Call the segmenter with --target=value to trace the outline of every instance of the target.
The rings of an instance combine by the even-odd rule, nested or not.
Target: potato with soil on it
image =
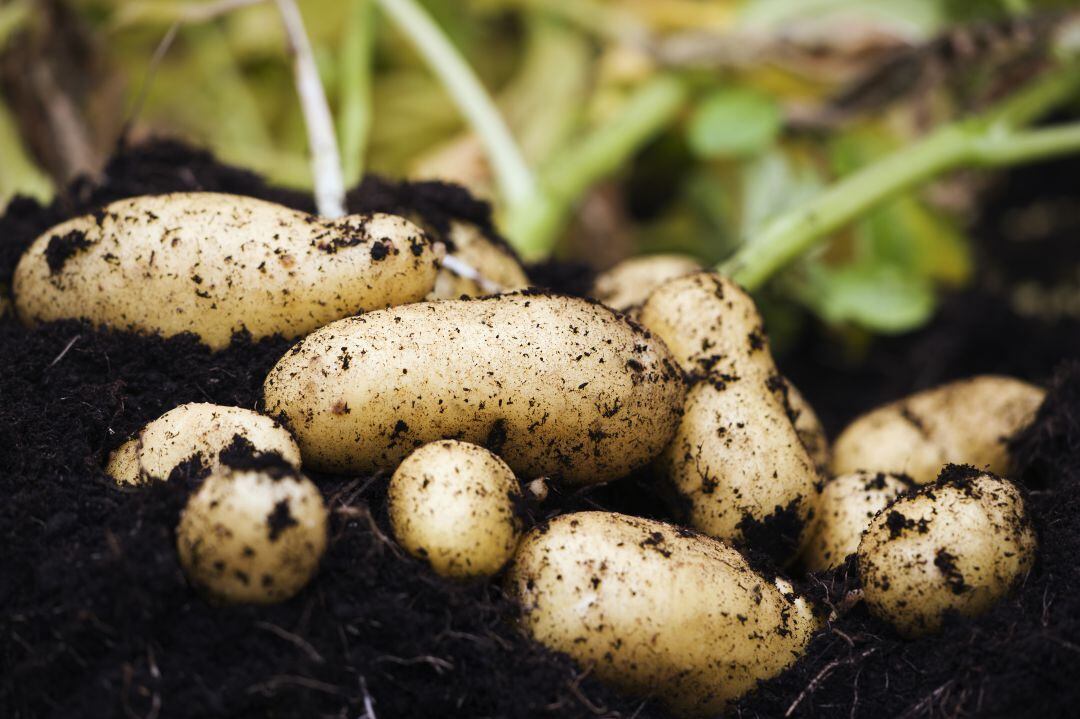
[[[847,556],[856,552],[862,535],[876,514],[915,485],[906,476],[881,473],[857,472],[831,479],[826,484],[819,500],[817,510],[810,529],[810,538],[803,555],[803,561],[810,570],[821,571],[843,564]]]
[[[837,475],[859,470],[904,473],[920,484],[932,482],[946,463],[969,464],[999,475],[1009,470],[1009,440],[1032,421],[1045,396],[1044,389],[1010,377],[984,375],[953,382],[920,392],[867,413],[853,421],[838,437],[833,448],[832,471]]]
[[[328,220],[250,197],[198,192],[129,198],[115,202],[92,214],[69,220],[41,235],[23,255],[15,271],[13,288],[17,314],[28,326],[63,319],[80,319],[115,329],[171,336],[190,331],[215,350],[227,346],[235,333],[249,332],[255,340],[277,334],[295,338],[339,318],[359,312],[421,300],[433,288],[443,246],[434,247],[419,228],[400,217],[379,214]]]
[[[976,470],[952,465],[946,468],[938,482],[897,500],[874,518],[858,545],[857,564],[865,601],[872,614],[892,624],[903,636],[914,637],[938,631],[947,611],[971,617],[986,611],[1027,575],[1035,559],[1036,537],[1020,491],[1011,482]]]
[[[435,281],[435,287],[426,299],[457,299],[463,297],[476,297],[525,289],[529,284],[528,278],[517,256],[509,246],[488,237],[477,226],[455,221],[451,223],[447,246],[447,255]]]
[[[520,538],[521,522],[516,513],[516,505],[521,501],[520,486],[511,469],[493,453],[477,445],[451,440],[444,440],[423,446],[408,456],[392,475],[388,490],[389,515],[394,536],[409,553],[425,561],[440,575],[458,578],[482,577],[496,574],[512,556]]]
[[[536,293],[519,293],[480,299],[426,302],[370,313],[336,322],[309,335],[277,362],[264,383],[265,411],[283,420],[297,438],[306,466],[330,472],[368,472],[393,469],[415,448],[447,437],[481,445],[501,456],[520,479],[558,475],[573,484],[601,483],[625,475],[658,455],[674,433],[685,391],[681,374],[661,340],[604,306],[583,299]]]
[[[264,455],[234,467],[223,466],[212,472],[188,502],[177,529],[177,547],[181,565],[191,582],[217,599],[232,603],[274,603],[290,598],[302,589],[314,575],[327,544],[327,510],[318,488],[286,462]]]
[[[681,716],[717,715],[731,701],[754,689],[758,681],[774,676],[798,659],[818,625],[810,605],[782,579],[770,580],[755,571],[741,554],[722,542],[661,522],[605,512],[581,512],[557,517],[528,534],[517,551],[507,579],[508,593],[521,604],[523,626],[534,639],[554,650],[566,653],[585,669],[617,687],[639,695],[655,695]]]
[[[219,466],[222,453],[239,444],[237,448],[276,453],[295,468],[300,466],[300,451],[290,432],[271,418],[248,409],[204,403],[188,403],[174,408],[146,425],[138,434],[113,451],[105,471],[120,484],[138,484],[154,479],[165,480],[181,464],[195,460],[205,469],[214,469]]]
[[[657,465],[682,496],[689,500],[689,521],[694,527],[714,537],[746,542],[782,563],[792,560],[806,541],[806,524],[813,513],[820,487],[818,472],[794,422],[801,418],[792,407],[793,394],[777,370],[770,353],[761,318],[751,297],[732,281],[718,274],[702,272],[669,281],[652,293],[641,308],[641,322],[663,339],[693,382],[676,435]],[[803,406],[803,427],[822,455],[823,431],[811,421],[817,418]]]
[[[806,449],[819,475],[826,476],[831,462],[831,450],[825,429],[815,411],[799,390],[786,378],[778,374],[771,378],[767,385],[781,402],[799,437],[802,444]]]
[[[666,281],[701,271],[703,266],[695,258],[678,254],[656,254],[628,258],[599,274],[593,284],[591,296],[616,310],[627,311],[642,304],[648,297],[650,293]]]

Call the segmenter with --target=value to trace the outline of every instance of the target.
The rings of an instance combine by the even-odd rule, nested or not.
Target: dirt
[[[254,408],[264,375],[291,343],[236,337],[229,348],[214,354],[187,336],[166,340],[100,331],[70,321],[28,331],[9,317],[0,320],[0,628],[0,717],[39,717],[411,717],[664,716],[656,706],[607,690],[567,660],[530,643],[514,626],[515,611],[495,582],[451,583],[437,577],[388,541],[383,477],[316,476],[332,510],[330,547],[318,578],[294,599],[271,607],[228,607],[211,604],[188,585],[176,562],[174,527],[186,497],[205,475],[200,462],[185,463],[165,482],[119,491],[101,470],[108,453],[141,425],[184,401],[208,401]],[[1080,327],[1068,318],[1044,322],[1020,317],[990,286],[949,297],[937,319],[922,331],[874,343],[862,356],[851,356],[827,329],[812,325],[781,365],[834,433],[857,412],[943,380],[991,370],[1045,382],[1058,370],[1047,402],[1033,426],[1015,441],[1017,476],[1027,485],[1042,547],[1036,569],[1017,592],[978,620],[950,620],[940,636],[905,642],[849,600],[857,581],[852,564],[800,583],[818,601],[847,610],[814,641],[804,659],[733,709],[743,717],[922,716],[1075,717],[1080,699],[1080,565],[1080,363],[1060,364],[1080,354]],[[98,186],[83,181],[50,207],[18,200],[0,221],[0,284],[7,284],[19,254],[34,237],[65,218],[131,194],[200,189],[244,193],[311,210],[307,196],[269,187],[252,174],[217,164],[210,156],[173,142],[120,151]],[[490,227],[489,211],[456,188],[435,183],[394,183],[372,178],[348,196],[351,209],[408,212],[439,236],[454,218]],[[652,518],[671,518],[671,499],[646,470],[605,486],[575,492],[554,485],[546,503],[521,509],[534,522],[565,509],[611,508]],[[587,268],[548,264],[535,270],[537,284],[579,293],[591,277]],[[768,558],[755,553],[756,564],[772,572]]]

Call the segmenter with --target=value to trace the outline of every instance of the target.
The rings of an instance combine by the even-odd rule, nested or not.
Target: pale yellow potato
[[[912,495],[902,497],[875,517],[859,542],[857,561],[866,604],[874,615],[892,624],[903,636],[914,637],[938,631],[946,611],[972,617],[987,610],[1027,575],[1034,562],[1037,547],[1035,534],[1020,491],[1009,481],[990,475],[970,472],[958,467],[946,470],[946,477]]]
[[[725,380],[712,379],[699,381],[690,389],[676,435],[656,464],[681,496],[689,500],[689,522],[691,526],[713,537],[744,542],[767,553],[782,564],[794,558],[808,538],[808,521],[817,504],[821,484],[811,460],[778,400],[760,378],[750,377]]]
[[[81,319],[111,328],[171,336],[190,331],[215,350],[227,346],[234,334],[247,330],[255,339],[277,334],[296,338],[336,319],[363,311],[421,300],[433,288],[441,253],[412,222],[390,215],[352,216],[329,221],[254,198],[213,193],[180,193],[118,200],[93,214],[66,221],[40,236],[24,254],[15,271],[13,289],[18,316],[29,325],[60,319]]]
[[[519,483],[508,466],[491,451],[476,445],[450,439],[425,445],[408,456],[394,472],[388,487],[389,516],[394,537],[412,555],[424,560],[440,575],[457,578],[485,577],[497,573],[513,555],[521,535],[521,522],[514,509],[521,496]]]
[[[523,626],[533,638],[553,650],[566,653],[586,671],[626,692],[657,697],[680,716],[713,716],[764,679],[774,676],[798,659],[818,625],[810,605],[782,580],[770,581],[753,570],[741,554],[724,543],[660,522],[607,512],[584,512],[559,516],[526,535],[512,562],[507,583],[509,594],[521,604]]]
[[[825,429],[813,408],[795,386],[788,380],[780,375],[776,375],[769,385],[774,394],[784,404],[785,410],[793,424],[802,444],[806,449],[819,475],[824,476],[828,473],[831,458],[831,451]]]
[[[464,296],[475,297],[524,289],[529,285],[529,280],[519,261],[510,248],[486,237],[476,226],[455,221],[451,223],[448,246],[448,257],[457,260],[457,264],[447,261],[439,271],[433,290],[426,299],[457,299]],[[474,272],[478,276],[468,277],[470,272]]]
[[[583,299],[536,293],[521,293],[478,299],[418,303],[344,319],[312,333],[286,354],[270,372],[263,387],[266,413],[284,420],[299,443],[306,466],[326,471],[359,473],[393,469],[414,448],[446,437],[484,445],[502,457],[521,479],[554,474],[574,484],[601,483],[624,475],[654,458],[670,440],[677,422],[685,389],[680,374],[663,342],[610,309]]]
[[[840,435],[833,445],[832,470],[835,476],[859,470],[904,473],[920,484],[932,482],[946,463],[969,464],[1001,475],[1009,470],[1008,440],[1031,422],[1045,395],[1044,389],[1010,377],[984,375],[953,382],[920,392],[867,413],[856,419]]]
[[[842,564],[849,555],[856,552],[862,534],[876,514],[898,497],[913,487],[911,481],[904,476],[881,473],[856,472],[831,479],[824,487],[809,531],[810,537],[803,555],[803,562],[810,570],[822,571]]]
[[[314,575],[327,544],[327,511],[318,487],[286,463],[279,466],[260,469],[235,469],[222,466],[209,475],[184,508],[177,530],[177,546],[181,566],[192,583],[217,599],[233,603],[270,603],[282,601],[296,594]]]
[[[647,299],[650,293],[666,281],[700,271],[703,266],[695,259],[686,255],[674,254],[657,254],[627,258],[597,276],[590,294],[603,303],[617,310],[626,311],[633,307],[640,305]]]
[[[146,425],[137,435],[113,452],[105,470],[120,484],[138,484],[154,479],[166,479],[176,467],[198,455],[201,465],[212,470],[220,465],[220,453],[232,444],[236,435],[244,439],[255,451],[280,455],[283,460],[296,467],[300,467],[300,451],[290,432],[271,418],[248,409],[204,403],[188,403],[174,408]]]

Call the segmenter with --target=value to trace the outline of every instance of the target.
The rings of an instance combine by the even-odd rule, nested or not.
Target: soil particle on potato
[[[291,527],[300,524],[291,513],[289,499],[283,499],[276,503],[272,511],[267,517],[268,537],[271,542],[275,542],[285,530]]]
[[[744,544],[772,558],[774,562],[782,562],[787,558],[791,557],[799,545],[805,523],[798,513],[804,498],[800,495],[791,500],[786,506],[777,505],[771,513],[759,519],[746,512],[737,525]],[[811,510],[807,519],[812,519],[814,510]]]
[[[80,252],[92,246],[93,242],[86,237],[84,232],[77,230],[72,230],[63,235],[55,235],[50,238],[45,248],[45,259],[51,274],[55,275],[61,272],[68,259]]]

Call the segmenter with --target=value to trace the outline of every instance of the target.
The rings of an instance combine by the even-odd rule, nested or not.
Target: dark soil
[[[253,408],[265,373],[290,343],[236,338],[229,348],[214,355],[190,338],[159,339],[98,331],[70,322],[27,331],[9,317],[0,320],[0,635],[0,717],[380,717],[663,716],[659,709],[605,689],[572,664],[526,640],[513,626],[514,609],[494,583],[455,584],[439,579],[388,542],[384,506],[385,477],[316,477],[333,510],[330,547],[318,578],[294,599],[272,607],[217,607],[189,588],[176,562],[173,529],[186,496],[201,479],[197,461],[174,472],[169,481],[133,491],[118,491],[100,469],[109,451],[145,422],[183,402],[204,400]],[[946,379],[992,370],[1045,382],[1059,369],[1049,398],[1034,426],[1017,440],[1017,475],[1025,481],[1043,545],[1036,569],[1016,594],[977,620],[951,620],[941,636],[905,642],[857,606],[815,639],[806,658],[741,703],[732,713],[749,717],[818,717],[971,716],[1034,717],[1077,716],[1080,705],[1080,439],[1080,364],[1060,364],[1063,359],[1080,357],[1080,329],[1074,321],[1039,322],[1018,317],[989,287],[950,297],[934,323],[917,333],[878,342],[862,357],[847,356],[825,329],[812,327],[782,365],[834,432],[860,410]],[[7,284],[19,254],[40,232],[67,217],[134,194],[199,189],[244,193],[311,210],[308,197],[268,187],[258,178],[173,142],[120,151],[99,186],[80,183],[51,207],[16,201],[0,221],[0,284]],[[372,178],[348,197],[351,209],[405,212],[440,236],[453,218],[491,227],[486,207],[447,185],[394,183]],[[560,509],[613,508],[649,517],[671,517],[663,491],[644,471],[608,486],[572,493],[556,487],[546,505],[526,510],[535,520]],[[857,582],[851,566],[804,582],[807,592],[838,607]],[[588,280],[588,270],[547,265],[533,275],[538,284],[579,292]]]

